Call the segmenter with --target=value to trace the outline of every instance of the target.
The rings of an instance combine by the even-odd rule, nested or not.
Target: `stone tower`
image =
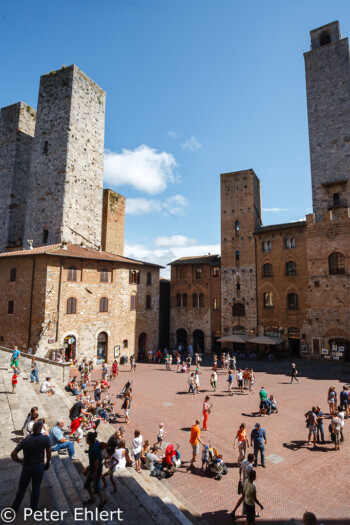
[[[350,201],[350,71],[348,38],[342,38],[340,33],[339,22],[336,21],[311,31],[311,51],[304,54],[305,64],[308,114],[309,136],[311,168],[313,208],[317,221],[322,217],[322,212],[348,206]]]
[[[101,245],[102,196],[104,138],[105,92],[74,65],[50,73],[41,77],[37,111],[37,117],[30,172],[30,190],[28,195],[24,237],[25,246],[28,239],[32,239],[34,247],[45,244],[52,244],[64,241],[78,244],[82,242],[96,248]]]
[[[119,255],[123,255],[124,245],[125,204],[126,198],[110,189],[105,189],[103,192],[102,226],[102,250]]]
[[[249,335],[257,330],[256,266],[255,243],[253,232],[261,226],[261,203],[260,182],[253,169],[221,174],[221,289],[222,335],[229,335],[238,330],[239,326],[244,328],[245,333]]]
[[[31,151],[35,127],[36,113],[34,109],[22,102],[9,106],[1,109],[0,130],[0,252],[9,249],[22,246],[26,209],[26,205],[29,182]]]

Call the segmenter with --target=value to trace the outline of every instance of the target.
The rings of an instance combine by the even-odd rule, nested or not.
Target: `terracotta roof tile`
[[[175,265],[196,264],[202,264],[215,263],[220,264],[221,257],[217,254],[213,255],[203,255],[199,256],[183,257],[176,260],[168,264],[169,265]]]

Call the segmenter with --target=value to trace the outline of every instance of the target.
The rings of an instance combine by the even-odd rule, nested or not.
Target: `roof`
[[[283,338],[275,337],[271,337],[262,335],[250,339],[247,342],[251,343],[267,345],[277,345],[281,344],[284,340]]]
[[[163,268],[162,266],[155,264],[124,257],[119,255],[73,244],[67,243],[66,248],[62,248],[62,243],[58,244],[48,245],[31,249],[5,252],[0,254],[0,259],[9,257],[45,255],[83,259],[117,262]]]
[[[223,336],[216,341],[225,343],[225,342],[244,343],[248,341],[251,336],[249,336],[241,334],[232,334],[234,335]]]
[[[215,263],[220,264],[221,260],[221,259],[220,255],[216,254],[217,255],[213,255],[207,254],[209,255],[204,255],[187,257],[183,257],[174,261],[170,263],[167,264],[170,265],[184,265],[189,264],[187,265],[196,264],[211,264]]]
[[[285,223],[274,225],[263,226],[259,228],[254,231],[254,234],[256,234],[273,231],[277,230],[281,230],[293,228],[298,227],[306,227],[306,221],[302,220],[303,221],[297,221],[286,223]]]

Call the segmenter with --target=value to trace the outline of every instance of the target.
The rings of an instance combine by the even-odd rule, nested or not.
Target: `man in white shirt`
[[[55,388],[53,384],[50,384],[51,377],[46,377],[46,379],[42,384],[40,390],[41,393],[47,393],[47,395],[51,395],[55,394]]]
[[[237,384],[240,392],[243,392],[243,374],[241,370],[242,369],[238,369],[237,373],[236,374]]]

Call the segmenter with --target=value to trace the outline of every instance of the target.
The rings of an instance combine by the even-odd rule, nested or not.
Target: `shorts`
[[[199,451],[199,444],[195,445],[192,445],[193,456],[194,455],[198,455]]]
[[[17,368],[18,367],[19,359],[18,357],[17,359],[13,360],[12,359],[10,365],[11,367],[14,366]]]
[[[100,484],[101,473],[98,473],[96,477],[96,478],[93,479],[92,476],[92,472],[89,472],[86,479],[84,485],[84,487],[87,491],[90,487],[92,483],[93,487],[93,491],[96,493],[98,493],[101,491]]]
[[[348,406],[348,400],[344,401],[340,403],[341,407],[345,409],[346,410]]]
[[[267,408],[267,404],[266,400],[261,400],[260,403],[259,408],[261,409],[265,409]]]
[[[134,453],[134,457],[135,461],[138,461],[140,458],[140,452],[135,454]]]
[[[310,425],[308,426],[309,434],[312,435],[317,436],[317,429],[316,425]]]
[[[163,439],[161,436],[157,436],[157,439],[158,443],[161,443]]]
[[[130,409],[125,409],[124,412],[125,412],[125,416],[127,416],[128,418],[130,411]]]
[[[254,522],[255,518],[255,505],[249,505],[244,502],[244,504],[246,512],[246,518],[248,523],[250,523]]]
[[[107,470],[107,474],[112,476],[114,474],[115,468],[114,466],[114,468],[110,468]]]
[[[243,380],[241,379],[239,380],[238,381],[238,385],[239,387],[243,386]]]

